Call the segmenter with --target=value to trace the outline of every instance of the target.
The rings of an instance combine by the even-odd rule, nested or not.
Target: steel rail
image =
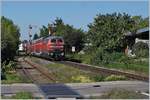
[[[126,72],[114,69],[110,69],[102,67],[96,66],[85,64],[78,63],[69,61],[62,61],[59,63],[67,64],[65,65],[70,65],[77,68],[85,70],[89,70],[90,71],[95,72],[106,75],[112,75],[110,74],[119,75],[123,75],[129,78],[143,81],[147,81],[148,82],[149,81],[149,77],[147,76],[138,75],[133,73]]]
[[[45,79],[50,80],[55,83],[56,83],[56,80],[51,76],[54,76],[50,74],[52,73],[47,73],[46,71],[42,69],[37,65],[32,63],[31,61],[25,60],[25,56],[23,59],[23,62],[27,63],[31,68],[24,68],[22,65],[22,70],[25,75],[34,83],[40,83],[40,80],[36,79],[35,78],[29,70],[32,69],[30,70],[34,70],[38,72],[40,76],[45,77],[44,79],[47,78]]]

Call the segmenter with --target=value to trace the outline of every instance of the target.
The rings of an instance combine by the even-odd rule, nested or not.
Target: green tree
[[[126,46],[126,44],[124,38],[124,33],[125,33],[130,30],[130,29],[134,27],[134,19],[133,21],[130,15],[124,13],[122,14],[118,13],[113,13],[111,14],[104,14],[106,15],[99,14],[94,18],[94,22],[89,24],[88,27],[89,27],[88,36],[89,41],[91,42],[93,47],[91,48],[102,48],[110,52],[115,51],[119,51],[119,52],[123,50]]]
[[[144,18],[142,22],[140,24],[142,28],[145,27],[149,27],[149,17],[145,17],[147,18]]]
[[[39,38],[38,34],[35,33],[33,39],[34,40]]]
[[[143,18],[140,16],[132,16],[132,20],[134,20],[134,26],[132,30],[137,31],[137,30],[142,28],[150,26],[149,25],[149,17]]]
[[[2,57],[1,55],[2,61],[2,62],[7,61],[13,60],[13,59],[16,54],[16,50],[17,52],[18,46],[20,41],[19,40],[20,35],[18,26],[15,25],[12,20],[5,18],[3,15],[1,18],[1,51]]]
[[[19,29],[13,22],[13,21],[3,16],[1,18],[1,60],[2,68],[1,66],[2,71],[1,78],[3,79],[7,78],[5,76],[5,71],[6,73],[7,69],[11,69],[12,67],[12,62],[10,62],[14,60],[14,58],[15,54],[16,56],[16,52],[18,48],[19,42],[20,44],[19,38],[20,36]]]
[[[44,37],[48,36],[48,27],[47,27],[43,25],[41,29],[40,30],[40,37]]]

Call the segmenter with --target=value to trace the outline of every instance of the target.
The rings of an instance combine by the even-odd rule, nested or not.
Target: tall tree
[[[124,40],[124,33],[125,33],[130,30],[134,26],[133,22],[134,22],[128,14],[122,13],[124,14],[118,13],[111,13],[113,14],[108,14],[102,15],[104,14],[99,14],[94,18],[94,22],[89,24],[88,26],[89,28],[88,34],[88,38],[92,44],[94,48],[102,48],[108,51],[112,52],[113,50],[118,51],[122,51],[126,45],[125,41]]]
[[[150,26],[149,25],[149,17],[143,18],[140,16],[134,16],[133,15],[132,20],[134,20],[134,25],[133,30],[137,31],[137,30],[142,28]]]
[[[38,34],[36,33],[35,32],[33,39],[34,40],[39,38]]]
[[[44,37],[48,36],[48,27],[47,27],[43,25],[41,29],[40,30],[40,37]]]
[[[1,55],[2,61],[2,62],[5,61],[13,60],[14,57],[16,53],[17,48],[18,50],[19,41],[20,43],[19,38],[20,36],[19,29],[13,22],[13,21],[9,19],[4,17],[3,15],[1,18],[1,43],[2,43],[1,47],[1,51],[2,57]]]

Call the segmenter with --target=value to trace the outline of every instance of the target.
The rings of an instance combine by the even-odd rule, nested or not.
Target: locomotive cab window
[[[56,39],[51,39],[52,44],[53,43],[56,43]]]
[[[59,42],[63,42],[62,39],[58,39],[57,41]]]

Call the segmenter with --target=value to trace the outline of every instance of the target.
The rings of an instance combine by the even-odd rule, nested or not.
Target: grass
[[[134,71],[141,74],[141,73],[145,75],[149,75],[149,66],[148,62],[140,62],[142,63],[138,62],[135,62],[128,64],[118,62],[114,62],[112,63],[104,65],[109,68],[113,68],[125,70],[129,70]]]
[[[51,72],[55,73],[56,79],[58,82],[66,83],[75,82],[89,82],[93,81],[92,78],[92,77],[95,75],[90,72],[84,71],[83,71],[79,69],[67,66],[63,64],[53,63],[55,64],[48,64],[47,67],[49,68],[50,72]]]
[[[33,98],[31,93],[29,92],[19,92],[14,96],[12,96],[12,99],[32,99]]]
[[[84,83],[93,82],[108,81],[113,80],[111,81],[120,80],[124,80],[128,79],[124,76],[111,75],[106,77],[107,76],[103,76],[89,71],[85,71],[80,69],[74,68],[70,66],[67,66],[63,64],[53,63],[55,64],[48,64],[47,67],[49,68],[50,72],[55,73],[55,77],[56,76],[58,82],[61,83],[59,82],[66,83]]]
[[[5,84],[8,83],[6,84],[15,83],[22,82],[21,79],[21,77],[16,73],[15,72],[11,73],[8,72],[4,75],[6,75],[6,79],[1,81],[3,82],[1,83]]]
[[[112,89],[112,90],[108,92],[101,96],[99,97],[102,99],[147,99],[150,98],[146,96],[139,93],[133,92],[135,91],[130,91],[123,89]]]
[[[8,84],[17,83],[28,82],[26,81],[14,71],[12,72],[8,72],[4,75],[6,75],[6,79],[5,79],[1,81],[3,85],[4,84]]]
[[[75,68],[71,66],[59,63],[43,63],[39,62],[42,60],[40,59],[35,57],[34,56],[31,60],[39,64],[48,68],[50,73],[54,75],[53,76],[57,81],[57,83],[82,83],[95,82],[108,81],[113,80],[111,81],[120,80],[126,80],[128,79],[124,76],[112,75],[108,76],[104,76],[99,73],[95,73],[90,71],[86,71],[81,69]]]
[[[104,80],[105,81],[113,81],[122,80],[126,80],[127,78],[125,76],[121,75],[109,75],[111,76],[107,76]]]
[[[31,93],[29,92],[19,92],[14,95],[10,97],[2,96],[2,99],[33,99],[33,97]]]
[[[109,68],[113,68],[121,70],[129,71],[142,74],[145,75],[149,75],[149,59],[147,58],[129,58],[131,59],[127,61],[127,59],[123,59],[125,60],[120,62],[121,61],[117,61],[120,60],[122,58],[118,58],[122,56],[117,56],[117,54],[115,55],[115,54],[111,56],[115,56],[117,57],[113,59],[117,60],[115,61],[113,61],[108,64],[94,64],[98,66],[103,66]],[[79,54],[75,54],[71,55],[66,55],[69,57],[80,60],[82,63],[91,64],[93,64],[90,59],[93,58],[89,55],[91,54],[81,54],[83,55]]]

